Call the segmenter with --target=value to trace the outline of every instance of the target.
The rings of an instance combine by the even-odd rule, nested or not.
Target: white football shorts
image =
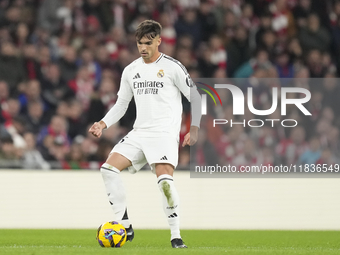
[[[132,166],[128,167],[128,171],[131,173],[135,173],[139,171],[145,164],[149,164],[153,173],[155,173],[155,163],[166,163],[171,164],[175,169],[179,161],[178,160],[179,144],[177,139],[170,135],[163,133],[158,136],[151,137],[134,131],[131,131],[115,145],[110,154],[114,152],[121,154],[132,162]]]

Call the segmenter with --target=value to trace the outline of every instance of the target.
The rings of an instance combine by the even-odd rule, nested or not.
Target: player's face
[[[150,63],[154,61],[158,58],[159,54],[158,47],[159,46],[161,42],[161,38],[158,36],[157,36],[153,39],[149,39],[146,37],[141,38],[141,40],[137,41],[137,44],[138,50],[141,55],[141,56],[146,63]]]

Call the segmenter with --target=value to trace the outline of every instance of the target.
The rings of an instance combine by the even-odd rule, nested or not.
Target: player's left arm
[[[184,140],[182,145],[183,147],[187,145],[191,146],[195,144],[197,142],[198,138],[198,131],[200,126],[201,114],[201,97],[197,90],[196,86],[195,86],[191,88],[190,89],[190,95],[186,96],[189,101],[191,104],[191,122],[190,131],[185,135]]]
[[[192,146],[197,142],[198,138],[198,131],[200,126],[201,114],[201,97],[197,90],[197,88],[195,84],[186,70],[183,65],[183,68],[178,68],[175,77],[175,83],[176,85],[188,100],[191,104],[191,124],[190,131],[185,135],[184,140],[182,145],[183,147],[187,145]]]

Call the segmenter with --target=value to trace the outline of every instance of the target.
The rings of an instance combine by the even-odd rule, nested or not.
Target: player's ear
[[[157,45],[158,47],[161,43],[161,37],[159,37],[157,41]]]

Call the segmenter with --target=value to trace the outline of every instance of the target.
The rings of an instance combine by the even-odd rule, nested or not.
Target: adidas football
[[[127,236],[126,230],[122,225],[117,222],[113,221],[109,222],[107,222],[101,225],[98,229],[96,238],[99,244],[103,247],[121,247],[125,244]]]

